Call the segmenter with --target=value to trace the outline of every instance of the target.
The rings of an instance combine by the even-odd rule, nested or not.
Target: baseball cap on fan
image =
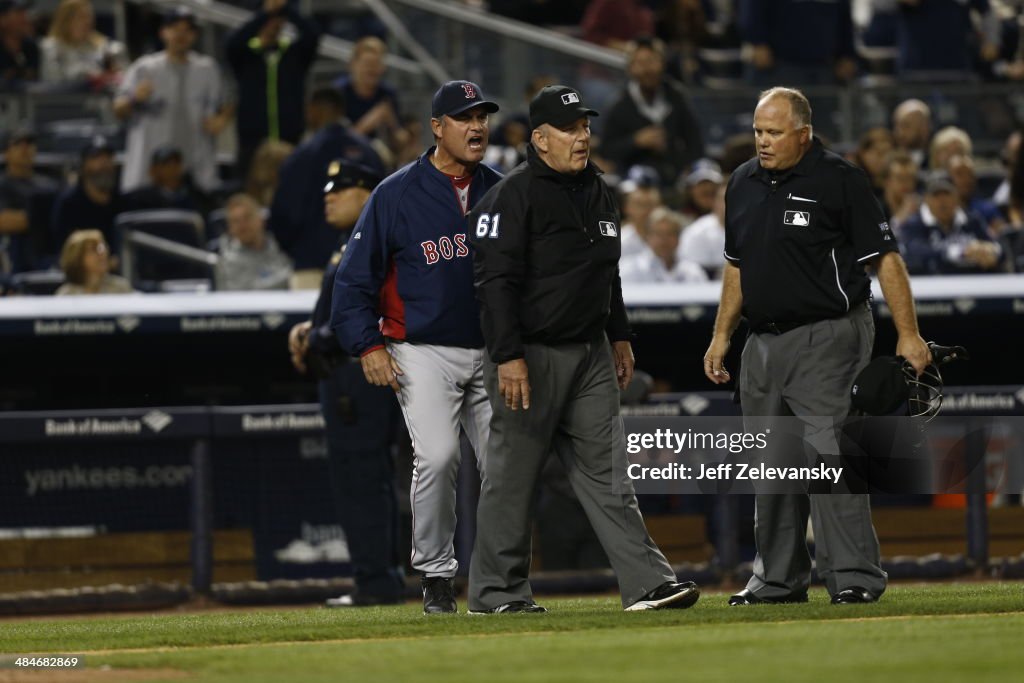
[[[431,117],[438,120],[444,116],[455,116],[474,107],[483,106],[485,112],[491,113],[497,112],[499,108],[495,102],[484,99],[480,86],[468,81],[459,80],[446,82],[433,95]]]
[[[531,129],[535,129],[546,123],[560,129],[585,116],[599,116],[598,112],[585,106],[582,101],[580,93],[574,89],[564,85],[553,85],[544,87],[535,95],[530,104],[529,113]]]

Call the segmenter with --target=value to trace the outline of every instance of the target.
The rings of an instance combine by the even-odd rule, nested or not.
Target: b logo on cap
[[[567,105],[575,103],[579,103],[579,96],[575,93],[566,93],[561,96],[561,99],[564,105]]]
[[[463,83],[462,88],[464,89],[466,98],[469,99],[473,99],[477,97],[475,89],[472,84],[467,83]]]

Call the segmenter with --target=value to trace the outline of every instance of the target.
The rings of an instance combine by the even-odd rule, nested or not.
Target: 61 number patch
[[[475,232],[477,238],[497,238],[499,234],[500,213],[490,214],[480,214],[477,222]]]

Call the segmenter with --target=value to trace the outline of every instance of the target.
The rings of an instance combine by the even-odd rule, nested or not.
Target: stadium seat
[[[206,242],[203,218],[196,212],[172,209],[125,212],[117,216],[115,226],[120,240],[124,273],[132,282],[135,287],[144,291],[166,290],[170,285],[161,284],[172,280],[212,280],[211,267],[172,254],[160,252],[148,247],[132,244],[130,233],[137,232],[152,235],[183,245],[205,250]]]

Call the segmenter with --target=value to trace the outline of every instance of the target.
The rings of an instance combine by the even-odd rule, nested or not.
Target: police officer
[[[920,336],[907,274],[894,238],[865,174],[813,138],[810,104],[801,92],[786,87],[763,92],[753,115],[757,157],[741,165],[730,178],[726,196],[726,269],[713,338],[704,359],[704,373],[713,383],[724,384],[730,377],[723,363],[742,313],[752,331],[743,350],[739,388],[745,416],[795,416],[806,422],[812,434],[821,427],[821,418],[844,419],[849,411],[849,395],[854,378],[870,359],[875,329],[869,306],[870,282],[864,266],[875,268],[899,335],[896,352],[908,360],[919,374],[930,361],[929,349]],[[730,598],[729,605],[807,601],[811,564],[805,541],[808,514],[813,518],[819,575],[825,580],[834,604],[875,602],[887,587],[867,495],[839,494],[757,495],[755,533],[757,548],[753,574],[744,590]]]
[[[342,231],[338,250],[332,255],[311,320],[294,326],[288,336],[293,365],[301,372],[311,371],[319,381],[319,396],[326,427],[330,477],[340,522],[347,538],[356,586],[352,594],[327,600],[328,607],[356,607],[401,602],[405,595],[398,541],[399,520],[391,446],[400,415],[394,394],[385,387],[372,386],[366,381],[359,363],[344,353],[329,326],[334,280],[347,238],[372,190],[383,179],[374,167],[337,160],[329,165],[325,196],[325,216],[329,224]]]
[[[618,577],[623,607],[628,610],[688,607],[696,603],[700,592],[693,582],[678,583],[671,568],[647,532],[633,493],[613,492],[613,453],[625,454],[617,385],[624,388],[632,378],[634,362],[617,264],[620,254],[619,215],[613,194],[589,159],[590,117],[598,114],[584,105],[577,90],[561,85],[544,87],[530,103],[531,144],[527,158],[485,196],[469,216],[476,286],[487,353],[484,376],[492,411],[488,457],[478,508],[476,543],[471,561],[469,607],[474,612],[545,612],[533,602],[529,581],[532,496],[547,454],[554,449],[563,460],[570,481]]]

